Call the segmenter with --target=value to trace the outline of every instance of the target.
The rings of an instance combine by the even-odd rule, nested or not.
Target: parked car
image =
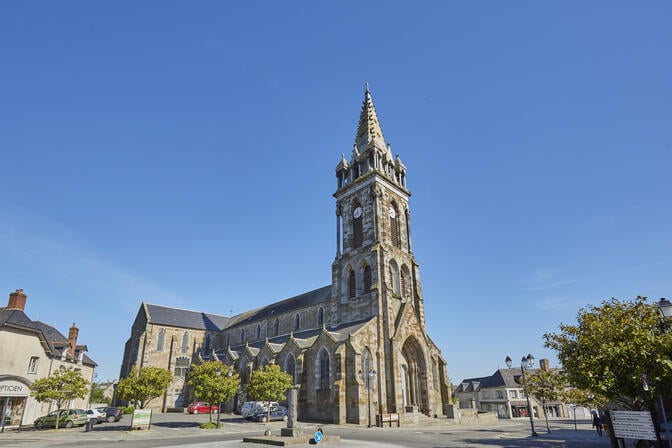
[[[254,415],[262,411],[267,411],[268,402],[256,401],[250,401],[244,403],[241,409],[241,416],[247,419],[251,419]],[[270,402],[270,406],[278,406],[278,402]]]
[[[86,412],[89,417],[89,419],[95,420],[96,425],[97,424],[102,422],[105,421],[106,415],[107,414],[96,409],[87,409]]]
[[[38,418],[34,421],[34,426],[38,429],[46,427],[55,427],[56,425],[57,415],[58,417],[59,427],[70,428],[74,426],[80,426],[85,425],[89,417],[85,410],[81,409],[64,409],[53,411],[46,415]]]
[[[190,414],[209,413],[212,411],[212,413],[216,413],[220,410],[217,404],[214,404],[210,406],[205,402],[197,402],[191,403],[188,407],[188,411]]]
[[[105,413],[105,420],[108,422],[115,422],[121,420],[123,416],[123,412],[120,408],[116,407],[99,407],[95,408],[102,413]]]
[[[271,406],[270,411],[270,421],[276,421],[280,420],[285,421],[288,419],[288,414],[287,409],[283,406]],[[251,420],[263,422],[269,422],[269,415],[268,410],[264,410],[257,413],[252,416]]]

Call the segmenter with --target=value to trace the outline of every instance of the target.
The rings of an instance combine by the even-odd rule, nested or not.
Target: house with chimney
[[[87,346],[78,342],[79,330],[74,322],[69,329],[67,337],[54,327],[46,323],[30,319],[25,312],[27,296],[21,288],[11,293],[6,307],[0,307],[0,409],[5,409],[0,428],[32,424],[36,418],[49,412],[55,408],[52,403],[40,403],[30,396],[31,386],[36,380],[47,377],[60,369],[72,368],[80,372],[86,381],[92,382],[96,364],[87,354]],[[88,403],[88,393],[85,398],[73,400],[67,407],[84,408]]]
[[[522,418],[529,418],[527,399],[523,385],[521,367],[497,369],[492,375],[465,379],[455,386],[453,394],[458,400],[461,414],[465,416],[471,413],[486,412],[496,413],[499,418],[511,419]],[[555,417],[564,418],[575,417],[584,418],[590,416],[590,409],[572,404],[559,401],[553,401],[545,404],[547,414],[550,419]],[[530,405],[535,418],[543,418],[544,412],[542,405],[534,396],[530,396]],[[539,368],[547,371],[558,370],[550,367],[550,360],[541,358]],[[526,370],[526,375],[534,374],[538,369],[531,368]]]

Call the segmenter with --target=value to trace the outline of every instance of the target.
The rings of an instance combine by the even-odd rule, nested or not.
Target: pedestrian
[[[603,424],[602,426],[601,420],[597,412],[598,411],[592,411],[593,417],[592,425],[595,427],[597,432],[600,437],[602,436],[603,428]]]

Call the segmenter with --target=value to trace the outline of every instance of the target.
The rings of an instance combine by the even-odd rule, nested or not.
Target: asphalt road
[[[551,422],[551,434],[547,433],[543,421],[537,421],[538,437],[530,437],[529,421],[500,420],[494,424],[477,424],[461,425],[446,421],[440,425],[403,427],[399,428],[370,428],[354,425],[321,425],[326,435],[339,436],[340,442],[319,443],[326,447],[397,448],[401,447],[418,448],[463,448],[553,448],[576,447],[591,448],[610,447],[607,436],[598,437],[588,421],[580,421],[575,431],[573,421],[557,420]],[[267,428],[277,435],[286,423],[280,422],[264,423],[248,422],[237,416],[223,415],[221,430],[201,430],[198,424],[208,420],[208,415],[154,414],[151,430],[129,431],[130,419],[127,415],[119,423],[103,423],[95,426],[93,431],[85,433],[84,428],[53,430],[36,430],[29,428],[20,432],[10,430],[0,435],[0,448],[94,447],[99,448],[165,448],[178,446],[184,448],[210,448],[241,447],[256,448],[269,445],[242,443],[243,437],[261,436]],[[312,434],[318,424],[300,423],[306,433]]]

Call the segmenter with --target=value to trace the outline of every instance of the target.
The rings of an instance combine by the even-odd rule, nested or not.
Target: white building
[[[85,353],[87,349],[86,345],[78,345],[77,341],[79,330],[74,323],[69,330],[67,338],[55,328],[42,322],[31,320],[24,312],[27,297],[20,288],[10,294],[7,307],[0,308],[0,408],[5,410],[3,420],[0,425],[6,427],[25,425],[31,425],[36,418],[56,408],[50,403],[40,403],[30,396],[31,386],[35,380],[47,377],[59,369],[73,368],[80,371],[87,381],[92,382],[96,364]],[[73,400],[69,407],[84,408],[88,403],[88,395],[83,399]]]

